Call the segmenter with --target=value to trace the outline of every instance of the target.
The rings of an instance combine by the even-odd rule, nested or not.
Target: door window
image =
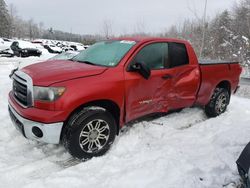
[[[141,49],[140,51],[135,57],[132,62],[132,63],[136,63],[137,62],[146,64],[151,70],[158,69],[163,69],[168,58],[168,44],[166,43],[153,43],[155,44],[150,44]]]

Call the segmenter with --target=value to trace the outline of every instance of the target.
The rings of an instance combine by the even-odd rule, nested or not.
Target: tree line
[[[177,26],[175,24],[164,32],[152,35],[157,36],[179,38],[187,40],[194,46],[197,54],[202,58],[220,59],[222,60],[231,59],[240,60],[242,64],[250,64],[250,0],[242,0],[238,3],[235,3],[235,7],[230,10],[225,10],[210,19],[204,19],[204,17],[199,17],[194,9],[192,12],[195,16],[195,19],[187,19],[182,23]],[[31,19],[27,21],[22,19],[17,15],[17,11],[13,5],[7,6],[4,0],[0,0],[0,37],[14,38],[12,37],[21,38],[26,38],[33,39],[40,38],[71,41],[80,42],[87,44],[92,43],[100,39],[113,37],[112,30],[113,22],[109,21],[103,21],[103,33],[99,35],[85,35],[75,34],[52,29],[54,28],[45,29],[43,22],[37,23]],[[127,34],[132,36],[137,35],[143,35],[145,36],[153,34],[146,33],[143,29],[145,27],[137,27],[142,29],[136,30],[135,33]]]
[[[17,10],[13,4],[11,4],[7,6],[4,0],[0,0],[0,37],[13,38],[23,38],[29,39],[31,40],[40,38],[41,39],[50,39],[67,41],[80,42],[86,44],[90,44],[96,41],[96,39],[100,37],[101,36],[88,35],[84,35],[76,34],[68,32],[65,32],[51,28],[47,29],[44,28],[44,24],[43,22],[37,23],[32,19],[28,20],[24,20],[18,16],[17,11]]]

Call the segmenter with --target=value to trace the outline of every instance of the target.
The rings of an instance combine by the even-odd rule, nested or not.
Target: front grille
[[[27,101],[27,85],[26,80],[23,79],[17,76],[16,75],[13,79],[13,90],[15,98],[18,102],[25,106],[29,105],[28,104]]]
[[[13,92],[15,100],[22,106],[24,107],[28,107],[32,106],[32,89],[33,91],[32,79],[26,74],[20,71],[18,71],[14,73],[13,78]]]

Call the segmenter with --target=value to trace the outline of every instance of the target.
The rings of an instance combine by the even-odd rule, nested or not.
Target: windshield
[[[112,67],[117,65],[122,58],[122,57],[137,43],[133,41],[117,40],[113,40],[111,41],[105,41],[96,43],[85,50],[76,56],[71,60],[75,61],[89,63],[96,65],[107,66]]]
[[[65,52],[57,55],[49,59],[50,60],[67,60],[71,59],[77,55],[79,54],[79,52],[73,51],[71,52]]]

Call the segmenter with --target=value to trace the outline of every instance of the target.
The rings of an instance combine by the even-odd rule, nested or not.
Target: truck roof
[[[189,43],[188,42],[184,40],[171,38],[159,37],[146,37],[138,36],[136,37],[124,37],[114,38],[111,40],[126,40],[139,42],[146,43],[144,42],[157,41],[161,41],[163,40],[171,42],[185,43]]]

